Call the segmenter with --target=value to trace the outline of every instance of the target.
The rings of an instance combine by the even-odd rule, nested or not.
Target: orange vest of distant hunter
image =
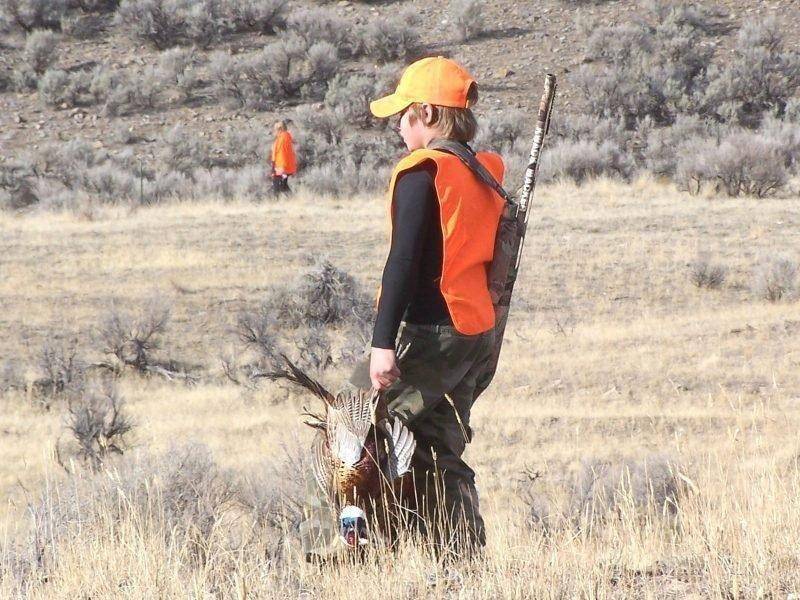
[[[288,131],[280,131],[277,135],[273,144],[272,149],[271,160],[274,168],[283,170],[287,175],[291,175],[295,174],[297,169],[295,153],[293,147],[293,139],[291,135]]]
[[[389,189],[390,199],[393,204],[395,182],[401,173],[427,160],[433,161],[436,166],[435,185],[440,211],[440,222],[443,240],[443,261],[440,288],[455,327],[461,334],[474,335],[490,330],[495,324],[495,315],[487,284],[487,272],[492,260],[498,223],[504,206],[504,200],[486,185],[480,182],[456,156],[436,150],[421,149],[413,152],[400,161],[393,173]],[[498,154],[480,152],[476,157],[501,184],[505,168]],[[393,211],[390,205],[390,222]]]

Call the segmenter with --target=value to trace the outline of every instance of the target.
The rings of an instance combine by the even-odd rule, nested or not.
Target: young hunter
[[[393,117],[398,120],[397,130],[411,152],[396,165],[389,185],[391,240],[383,275],[369,363],[357,368],[350,382],[360,387],[384,390],[390,413],[402,419],[418,441],[412,463],[416,497],[414,510],[421,518],[414,525],[435,544],[455,544],[455,551],[467,554],[485,544],[484,524],[480,514],[474,471],[461,459],[467,443],[471,441],[470,410],[478,392],[479,378],[491,356],[494,339],[495,315],[487,284],[487,270],[492,260],[495,237],[505,200],[484,184],[453,154],[429,148],[438,139],[450,139],[466,146],[476,134],[476,121],[470,108],[478,98],[476,83],[466,70],[453,61],[438,56],[417,61],[406,69],[394,93],[371,103],[371,113],[380,118]],[[308,560],[329,558],[337,552],[335,521],[312,484],[305,522],[300,526],[303,548]],[[492,153],[477,153],[477,158],[500,183],[504,169],[501,157]],[[394,348],[408,348],[399,361]]]
[[[292,137],[287,128],[287,123],[284,121],[277,121],[273,127],[273,132],[275,137],[271,152],[271,175],[274,195],[287,194],[291,191],[288,185],[288,177],[295,174],[297,169]]]

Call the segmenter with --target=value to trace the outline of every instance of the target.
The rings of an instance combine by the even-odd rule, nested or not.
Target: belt
[[[409,323],[404,321],[400,323],[403,328],[411,332],[418,331],[423,332],[444,333],[460,335],[455,327],[448,325],[425,324]]]

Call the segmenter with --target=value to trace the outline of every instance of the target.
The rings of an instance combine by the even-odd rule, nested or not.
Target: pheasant
[[[320,490],[330,501],[343,508],[340,517],[341,536],[350,547],[365,544],[366,513],[372,514],[379,522],[392,512],[393,507],[410,489],[409,471],[416,444],[414,436],[398,418],[391,419],[380,392],[373,390],[362,390],[341,392],[335,396],[303,372],[284,356],[287,368],[273,372],[271,378],[286,379],[310,391],[324,402],[324,413],[314,412],[305,409],[306,423],[318,432],[312,443],[312,471]]]

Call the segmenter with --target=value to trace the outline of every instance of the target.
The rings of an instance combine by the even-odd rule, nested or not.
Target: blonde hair
[[[286,131],[287,129],[287,121],[283,120],[279,120],[279,121],[274,122],[273,129],[280,131]]]
[[[472,84],[467,95],[467,108],[455,108],[436,105],[432,105],[432,118],[426,123],[426,115],[422,107],[422,103],[415,103],[409,106],[410,119],[421,119],[427,126],[437,128],[442,137],[466,143],[470,142],[476,135],[478,126],[477,121],[470,107],[474,105],[478,99],[477,84]]]

